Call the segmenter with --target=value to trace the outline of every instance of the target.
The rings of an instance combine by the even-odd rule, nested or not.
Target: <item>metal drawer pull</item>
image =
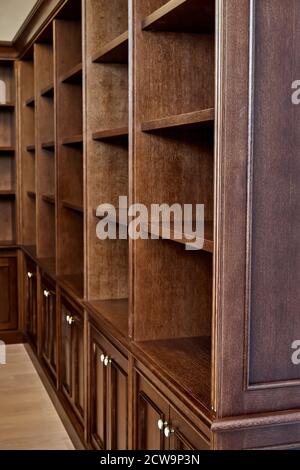
[[[171,434],[174,434],[175,430],[174,432],[174,429],[173,429],[168,426],[166,426],[164,430],[164,434],[166,438],[170,438]]]
[[[47,299],[51,294],[48,290],[44,290],[44,295]]]
[[[104,360],[104,364],[106,368],[112,361],[112,359],[107,356],[106,356]]]
[[[71,325],[75,323],[75,319],[71,316],[69,318],[69,324]]]
[[[27,275],[30,280],[33,276],[33,273],[29,272],[28,271]]]
[[[105,355],[103,354],[102,353],[100,357],[101,363],[104,363],[105,359]]]
[[[165,426],[169,425],[168,424],[165,420],[164,422],[163,419],[159,419],[158,422],[158,428],[159,430],[163,430]]]

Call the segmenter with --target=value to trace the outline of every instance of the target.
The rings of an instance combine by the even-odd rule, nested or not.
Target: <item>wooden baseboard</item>
[[[0,340],[4,341],[7,344],[19,344],[24,342],[24,336],[22,332],[20,331],[5,331],[1,332],[0,330]]]
[[[85,446],[82,442],[77,433],[74,427],[62,405],[54,389],[42,367],[38,359],[29,344],[25,343],[24,345],[27,352],[42,382],[57,412],[72,442],[76,450],[86,450]]]

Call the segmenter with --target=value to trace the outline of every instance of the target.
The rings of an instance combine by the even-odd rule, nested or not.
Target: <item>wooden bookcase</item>
[[[141,202],[150,208],[153,203],[205,204],[205,243],[203,251],[186,251],[184,245],[174,240],[140,240],[134,243],[132,260],[134,273],[133,292],[134,303],[132,315],[131,336],[146,353],[173,379],[177,380],[192,395],[200,400],[207,409],[211,409],[211,347],[213,304],[212,297],[213,271],[214,169],[214,106],[215,72],[214,3],[193,1],[181,2],[144,1],[134,1],[135,44],[133,61],[135,97],[132,120],[133,162],[134,202]],[[190,372],[191,364],[194,370],[192,377]],[[147,316],[143,309],[147,304]]]
[[[19,83],[23,85],[18,87],[19,113],[19,160],[21,185],[20,196],[20,202],[22,214],[22,228],[20,238],[22,245],[27,247],[30,251],[36,255],[36,247],[37,243],[36,236],[36,164],[35,123],[35,95],[34,72],[34,65],[33,48],[26,60],[17,63]]]
[[[14,62],[4,61],[0,61],[0,83],[1,89],[0,100],[0,172],[1,176],[0,181],[0,245],[5,247],[16,243],[16,193],[17,189],[16,174],[16,161],[15,157],[16,145],[15,131],[16,127],[15,114],[16,97],[15,96],[15,71]]]
[[[0,105],[0,246],[18,242],[26,258],[24,263],[25,287],[20,294],[27,309],[27,333],[43,366],[48,363],[48,376],[81,441],[88,449],[222,449],[298,445],[299,411],[299,373],[291,361],[291,344],[299,328],[298,301],[299,267],[298,246],[299,170],[298,114],[290,99],[292,75],[297,75],[299,33],[292,25],[299,17],[293,0],[288,0],[284,12],[280,1],[249,2],[242,0],[58,0],[52,14],[28,44],[15,66],[9,61],[0,61],[0,77],[7,85],[7,101]],[[186,250],[190,234],[183,229],[181,241],[175,229],[165,238],[161,223],[143,225],[142,229],[149,239],[100,240],[97,236],[97,207],[105,202],[119,207],[119,196],[126,196],[129,204],[199,204],[205,204],[205,238],[202,250]],[[114,222],[118,233],[127,233],[128,224],[117,218]],[[275,91],[265,85],[272,76],[279,85]],[[20,214],[19,231],[16,226],[16,213]],[[15,113],[17,117],[17,141],[15,137]],[[276,344],[280,342],[280,356],[276,354]],[[288,55],[282,44],[290,44]]]
[[[82,24],[80,2],[72,2],[75,9],[69,8],[62,12],[61,16],[54,21],[55,82],[56,98],[56,136],[57,170],[57,275],[72,289],[80,299],[83,295],[83,283],[84,219],[83,181],[83,121],[82,60]]]
[[[85,132],[86,138],[85,161],[86,232],[85,263],[85,296],[95,310],[100,312],[128,337],[129,256],[129,240],[99,240],[96,235],[96,228],[99,221],[95,215],[97,207],[101,204],[109,203],[119,207],[119,196],[129,196],[128,122],[129,97],[128,92],[128,4],[122,0],[102,1],[93,0],[86,3],[86,84],[86,111]],[[98,14],[100,8],[102,15]]]

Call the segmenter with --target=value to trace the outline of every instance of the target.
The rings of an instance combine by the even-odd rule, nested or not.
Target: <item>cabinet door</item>
[[[0,331],[11,330],[16,330],[18,327],[18,307],[17,300],[18,296],[17,287],[17,257],[1,257],[0,260]]]
[[[105,365],[108,371],[107,407],[108,437],[108,445],[107,450],[128,450],[128,359],[111,344],[107,341],[107,355],[105,359]]]
[[[104,359],[107,355],[101,340],[101,337],[95,329],[91,327],[90,340],[90,353],[91,357],[90,364],[90,401],[89,405],[90,425],[90,443],[93,448],[97,450],[105,450],[107,447],[107,416],[106,412],[107,392],[107,369],[104,363]]]
[[[42,278],[43,299],[42,308],[41,323],[42,333],[41,352],[42,358],[56,385],[57,371],[57,348],[56,317],[56,299],[55,286],[49,280]]]
[[[169,424],[165,427],[164,431],[166,439],[169,442],[168,446],[169,450],[185,451],[194,450],[209,450],[210,448],[209,440],[202,434],[198,431],[182,416],[170,406]]]
[[[167,403],[151,385],[144,378],[137,374],[137,408],[136,413],[137,417],[136,428],[136,448],[139,450],[166,450],[166,440],[164,434],[164,428],[169,416],[169,407]]]
[[[37,349],[37,271],[36,266],[30,259],[26,259],[25,284],[25,298],[26,304],[25,308],[26,316],[26,334],[29,341],[35,350]]]
[[[84,419],[84,343],[84,325],[83,314],[79,308],[66,298],[62,298],[61,307],[61,375],[62,389],[65,396],[68,400],[73,410],[82,423]]]

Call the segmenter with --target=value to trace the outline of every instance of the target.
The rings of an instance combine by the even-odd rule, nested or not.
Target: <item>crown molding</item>
[[[62,7],[66,4],[68,0],[39,0],[11,42],[7,41],[0,41],[0,60],[14,60],[25,55],[37,38],[43,31]]]

